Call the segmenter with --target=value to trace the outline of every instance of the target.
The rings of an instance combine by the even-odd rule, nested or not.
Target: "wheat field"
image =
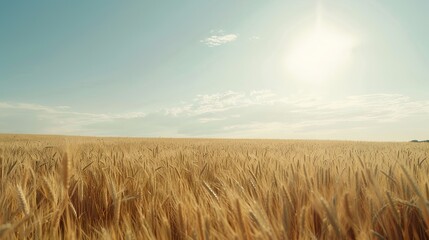
[[[103,138],[17,135],[0,135],[0,238],[7,239],[429,239],[429,162],[429,143],[382,143],[327,141],[182,139]]]

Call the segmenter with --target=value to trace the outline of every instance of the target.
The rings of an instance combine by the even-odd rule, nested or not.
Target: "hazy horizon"
[[[0,133],[135,137],[292,139],[382,141],[429,140],[429,44],[429,17],[426,12],[429,7],[428,1],[343,1],[335,0],[251,2],[246,3],[223,1],[210,2],[193,0],[167,3],[139,1],[126,4],[114,1],[32,2],[0,2],[0,54]]]

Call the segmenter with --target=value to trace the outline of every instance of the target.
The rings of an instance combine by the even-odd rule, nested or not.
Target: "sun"
[[[344,67],[350,57],[353,48],[355,44],[353,39],[350,35],[343,33],[335,28],[318,24],[316,27],[300,35],[293,41],[288,50],[286,61],[286,66],[289,73],[301,80],[312,82],[319,82],[331,78],[340,70]]]

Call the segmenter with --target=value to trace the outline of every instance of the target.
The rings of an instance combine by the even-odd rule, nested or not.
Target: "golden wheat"
[[[429,239],[429,175],[429,164],[426,160],[429,156],[429,143],[386,143],[319,141],[183,139],[146,139],[8,135],[0,135],[0,238],[9,239],[368,239]]]
[[[26,216],[30,215],[30,209],[28,204],[24,193],[20,185],[17,185],[17,190],[18,196],[20,207],[23,212]]]

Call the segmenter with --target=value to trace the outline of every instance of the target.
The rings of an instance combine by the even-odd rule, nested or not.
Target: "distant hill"
[[[416,140],[412,140],[409,142],[418,142],[416,143],[423,142],[428,142],[429,144],[429,140],[421,140],[423,141]]]

